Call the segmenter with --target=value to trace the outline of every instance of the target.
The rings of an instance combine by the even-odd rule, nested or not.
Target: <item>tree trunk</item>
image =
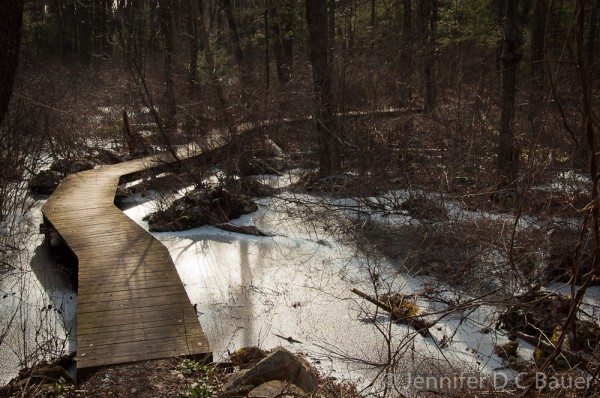
[[[419,37],[423,50],[423,75],[425,88],[424,97],[424,111],[429,114],[435,109],[437,102],[437,92],[435,79],[434,58],[435,46],[437,30],[437,11],[438,7],[437,0],[417,0],[418,12],[418,27]]]
[[[370,44],[371,48],[374,48],[375,44],[375,37],[376,21],[377,23],[376,16],[376,2],[375,0],[371,0],[370,9],[370,20],[369,24],[370,34]]]
[[[535,0],[532,23],[531,44],[531,66],[530,71],[531,79],[535,88],[539,90],[543,88],[544,81],[545,59],[545,47],[546,29],[548,5],[548,0]],[[539,91],[535,94],[539,96]]]
[[[189,50],[189,79],[188,83],[189,91],[190,96],[194,96],[196,91],[198,74],[198,54],[199,52],[198,37],[193,16],[193,7],[192,2],[196,2],[199,0],[189,0],[189,7],[190,15],[188,19]]]
[[[514,129],[515,95],[517,75],[517,66],[522,57],[521,52],[522,37],[519,25],[517,12],[518,2],[507,1],[505,5],[503,31],[503,38],[501,58],[502,68],[502,102],[498,159],[498,171],[502,180],[500,187],[504,189],[516,182],[518,167],[518,155],[514,146]]]
[[[8,109],[12,92],[17,65],[20,46],[22,20],[23,12],[23,0],[2,0],[0,3],[0,126]]]
[[[595,48],[597,44],[598,27],[599,23],[600,15],[600,0],[596,0],[592,2],[592,7],[590,12],[589,23],[589,27],[587,33],[588,35],[586,43],[586,57],[587,65],[590,71],[590,82],[593,82],[596,74],[595,57]]]
[[[235,16],[233,5],[233,0],[222,0],[222,6],[225,12],[230,32],[231,42],[233,46],[233,51],[239,73],[240,79],[242,86],[246,85],[248,81],[248,74],[241,45],[239,29]]]
[[[216,67],[212,50],[204,22],[204,18],[202,12],[202,7],[200,7],[196,1],[192,1],[192,10],[194,17],[196,30],[205,56],[205,60],[207,65],[211,82],[217,96],[219,113],[229,133],[231,139],[236,135],[236,128],[232,118],[229,112],[229,107],[217,75]]]
[[[285,77],[286,82],[290,80],[293,64],[293,54],[294,38],[296,9],[296,0],[283,0],[282,7],[279,11],[278,15],[280,16],[280,34],[282,46],[282,55],[283,55],[281,67]]]
[[[80,60],[83,65],[89,65],[91,60],[92,32],[93,13],[92,10],[92,0],[79,0],[79,50]]]
[[[409,106],[413,100],[411,84],[414,72],[413,63],[413,50],[414,46],[413,43],[412,10],[411,0],[403,0],[403,13],[402,32],[400,58],[400,73],[401,79],[399,83],[399,96],[400,106],[405,108]]]
[[[293,33],[294,3],[287,0],[268,0],[271,31],[273,45],[273,49],[276,65],[277,77],[280,84],[284,85],[288,83],[291,77],[290,73],[293,60]]]
[[[173,16],[171,8],[174,0],[160,0],[159,6],[160,10],[161,31],[162,31],[164,43],[163,54],[163,61],[165,85],[165,90],[161,108],[164,122],[164,131],[167,136],[163,137],[165,145],[169,145],[171,137],[173,137],[177,130],[177,104],[176,102],[173,73],[174,54],[173,31]]]
[[[545,62],[545,47],[548,0],[535,0],[532,23],[531,44],[531,59],[530,76],[532,84],[532,89],[530,90],[529,107],[529,117],[533,130],[534,134],[537,134],[539,117],[543,98]]]
[[[328,49],[329,45],[328,34],[328,15],[326,2],[321,0],[306,0],[306,16],[309,34],[309,57],[311,62],[315,100],[315,116],[316,126],[319,138],[319,148],[320,154],[319,158],[320,174],[326,176],[338,173],[341,169],[341,164],[335,127],[335,121],[333,111],[333,97],[331,68],[328,62],[329,58]]]
[[[268,8],[267,1],[265,0],[264,19],[265,43],[265,74],[266,86],[267,92],[270,88],[270,44],[271,40],[269,26],[270,28],[269,17],[269,13]]]
[[[328,19],[327,23],[328,25],[327,29],[328,51],[328,64],[331,69],[334,65],[335,43],[335,15],[336,9],[335,4],[335,0],[329,0],[328,9],[327,11],[328,15]]]

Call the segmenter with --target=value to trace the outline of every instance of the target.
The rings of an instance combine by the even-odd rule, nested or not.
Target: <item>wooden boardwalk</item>
[[[120,177],[164,164],[174,159],[168,154],[161,154],[75,174],[64,179],[42,208],[45,220],[53,226],[78,258],[79,274],[77,316],[77,369],[82,370],[107,365],[178,356],[210,356],[210,348],[168,251],[160,242],[130,219],[113,204]],[[187,147],[179,151],[179,158],[193,157],[201,152],[193,147]]]

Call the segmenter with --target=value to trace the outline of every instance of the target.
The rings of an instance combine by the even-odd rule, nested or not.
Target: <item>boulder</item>
[[[54,161],[50,167],[50,170],[60,173],[64,176],[77,173],[83,171],[90,170],[94,168],[94,164],[90,161],[84,158],[67,158]]]
[[[220,224],[239,217],[244,214],[248,214],[258,210],[258,205],[250,199],[242,195],[233,194],[221,187],[206,189],[196,189],[189,192],[184,196],[174,201],[167,209],[158,211],[149,215],[145,218],[149,224],[150,231],[157,232],[178,231],[190,229],[208,224],[213,225]]]
[[[38,173],[29,181],[28,186],[31,193],[39,195],[48,195],[52,194],[59,184],[63,176],[59,173],[55,171],[49,170],[43,170]]]
[[[306,395],[305,391],[300,388],[292,383],[285,382],[278,380],[274,380],[262,384],[250,391],[247,396],[250,398],[272,398],[277,397],[282,398],[287,396],[286,393],[290,393],[289,396],[292,397],[296,397],[299,395]]]
[[[319,386],[319,379],[316,371],[303,359],[293,354],[284,348],[278,348],[251,368],[244,372],[240,372],[234,375],[224,386],[224,391],[233,391],[245,386],[259,386],[270,381],[279,380],[292,383],[303,390],[309,392],[313,391]]]

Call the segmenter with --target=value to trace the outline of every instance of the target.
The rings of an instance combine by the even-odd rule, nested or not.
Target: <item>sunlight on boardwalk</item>
[[[167,249],[153,237],[122,213],[113,203],[120,176],[157,166],[173,159],[168,153],[83,172],[65,178],[41,210],[47,221],[51,223],[78,258],[79,274],[77,320],[77,337],[78,343],[77,364],[78,370],[106,365],[177,356],[195,356],[210,355],[210,348]],[[178,154],[183,158],[200,153],[187,147]]]

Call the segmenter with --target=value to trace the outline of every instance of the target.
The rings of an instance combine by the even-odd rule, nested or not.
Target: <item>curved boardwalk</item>
[[[173,160],[167,153],[74,174],[64,179],[42,208],[45,220],[53,226],[78,258],[79,274],[77,317],[77,338],[78,342],[77,365],[79,370],[114,364],[177,356],[210,356],[210,348],[167,249],[162,244],[120,211],[114,204],[114,197],[121,176],[144,170]],[[186,148],[178,154],[183,158],[198,155],[199,151]]]

